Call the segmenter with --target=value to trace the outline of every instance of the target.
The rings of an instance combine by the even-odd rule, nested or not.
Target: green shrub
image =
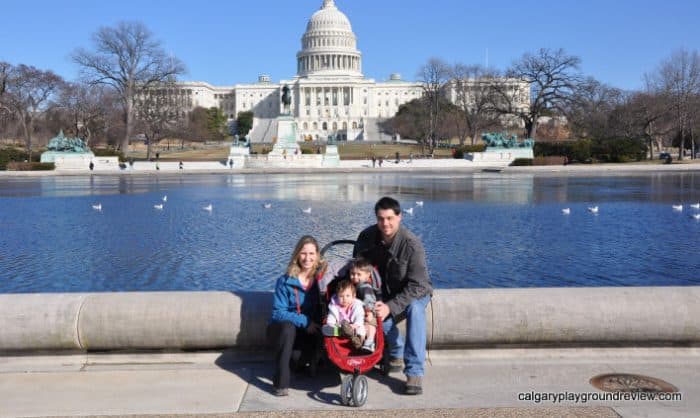
[[[613,139],[595,140],[592,145],[592,156],[603,162],[612,162],[616,163],[620,162],[639,161],[646,159],[647,151],[647,147],[643,140],[627,138],[619,139],[614,137]]]
[[[517,158],[509,165],[514,166],[532,166],[533,164],[533,159],[527,158]]]
[[[7,171],[49,171],[55,169],[55,163],[26,162],[22,162],[12,161],[7,163]]]
[[[0,170],[6,170],[9,162],[22,162],[28,159],[28,154],[23,150],[11,147],[0,148]]]
[[[452,149],[454,150],[453,157],[456,159],[462,159],[466,153],[484,152],[486,148],[485,144],[479,144],[475,145],[465,145],[457,146]]]

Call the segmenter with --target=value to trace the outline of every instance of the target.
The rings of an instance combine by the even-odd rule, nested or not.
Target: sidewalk
[[[262,357],[233,352],[158,354],[80,354],[61,356],[0,357],[0,416],[115,416],[126,415],[171,416],[175,415],[190,416],[256,416],[277,417],[294,410],[293,416],[307,416],[311,413],[322,416],[395,417],[450,416],[545,417],[565,416],[588,417],[692,417],[700,411],[700,348],[554,348],[550,349],[500,349],[432,351],[424,382],[424,394],[420,396],[401,395],[403,376],[399,374],[385,377],[376,372],[369,373],[369,397],[362,409],[341,406],[338,374],[330,368],[323,368],[316,379],[296,374],[288,397],[278,398],[270,394],[272,369],[271,360]],[[591,401],[584,403],[565,402],[559,403],[518,400],[518,395],[545,392],[602,393],[589,384],[589,380],[596,375],[616,372],[641,374],[661,379],[677,387],[682,395],[682,401]]]

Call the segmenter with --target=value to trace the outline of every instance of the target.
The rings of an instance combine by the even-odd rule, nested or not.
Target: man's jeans
[[[383,329],[385,337],[385,344],[389,347],[388,352],[392,358],[403,358],[405,365],[404,373],[408,376],[423,376],[426,351],[426,307],[430,300],[430,295],[425,296],[412,301],[404,312],[406,323],[406,334],[405,342],[396,325],[393,317],[389,316],[383,321]]]

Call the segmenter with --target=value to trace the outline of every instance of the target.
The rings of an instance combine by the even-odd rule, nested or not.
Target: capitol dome
[[[302,50],[296,54],[298,66],[297,73],[298,77],[334,76],[363,77],[361,70],[361,54],[356,47],[356,38],[348,18],[336,6],[333,0],[324,0],[321,8],[312,15],[307,25],[306,31],[302,38]]]

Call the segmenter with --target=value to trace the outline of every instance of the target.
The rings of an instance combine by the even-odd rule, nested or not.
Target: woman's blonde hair
[[[321,258],[320,249],[317,240],[313,237],[309,235],[305,235],[300,238],[296,245],[288,264],[286,274],[291,277],[298,277],[301,270],[298,263],[298,257],[303,247],[308,244],[313,244],[316,249],[317,254],[317,258],[311,270],[313,276],[319,271],[325,270],[326,262]]]

